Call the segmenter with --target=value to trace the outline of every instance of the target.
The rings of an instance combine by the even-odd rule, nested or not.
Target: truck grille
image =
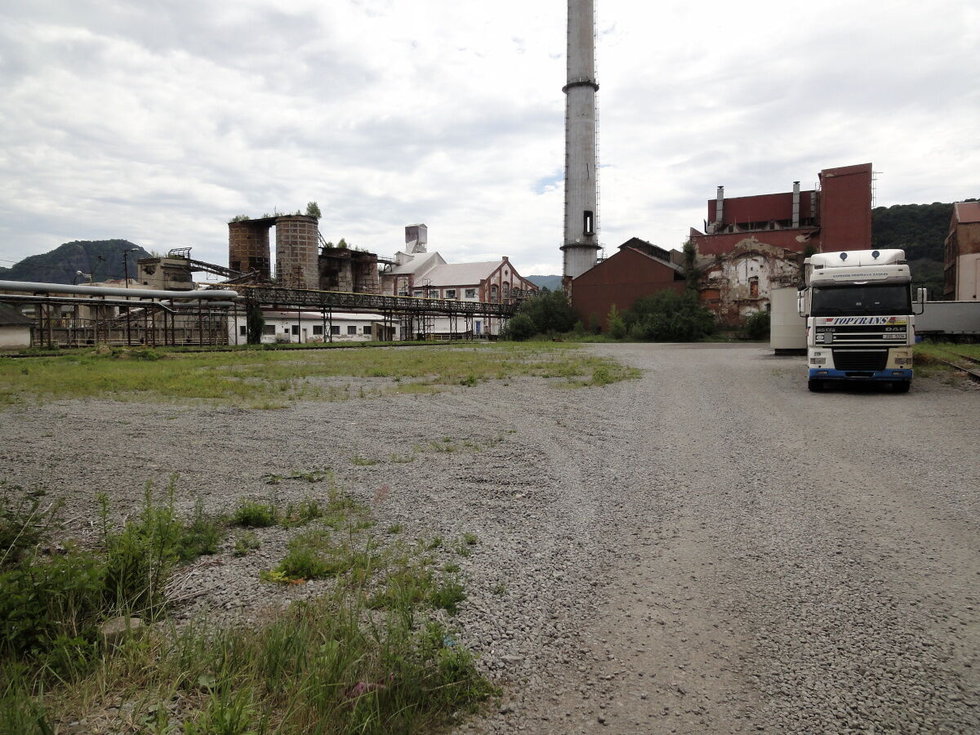
[[[847,371],[876,371],[885,370],[888,354],[886,350],[843,350],[833,349],[834,365],[836,369]]]

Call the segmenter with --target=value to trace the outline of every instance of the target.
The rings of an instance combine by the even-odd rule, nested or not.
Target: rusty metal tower
[[[596,126],[596,93],[599,87],[595,74],[595,17],[594,0],[568,0],[567,57],[567,82],[563,88],[566,98],[565,140],[566,144],[565,177],[565,200],[563,250],[563,275],[566,280],[577,277],[596,265],[598,247],[598,204]]]

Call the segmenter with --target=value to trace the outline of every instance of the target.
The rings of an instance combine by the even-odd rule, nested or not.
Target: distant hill
[[[953,208],[953,204],[936,202],[931,204],[894,205],[889,207],[877,207],[872,210],[872,243],[875,248],[884,249],[895,248],[904,250],[913,276],[913,287],[927,287],[930,299],[942,299],[943,289],[944,240],[948,233]]]
[[[558,275],[533,275],[525,277],[540,288],[546,288],[550,291],[560,290],[562,287],[562,276]]]
[[[136,248],[128,257],[130,276],[134,277],[136,273],[136,262],[139,258],[150,257],[149,252],[127,240],[115,239],[98,241],[77,241],[66,243],[55,249],[46,253],[27,257],[10,268],[0,268],[0,280],[29,281],[53,283],[87,282],[89,274],[93,282],[124,278],[124,251]],[[87,276],[77,277],[78,270]]]

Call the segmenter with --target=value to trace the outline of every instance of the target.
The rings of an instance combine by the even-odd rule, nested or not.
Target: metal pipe
[[[0,291],[9,291],[35,293],[89,294],[106,295],[125,297],[179,300],[220,299],[235,301],[241,298],[237,291],[231,290],[206,289],[202,290],[184,291],[145,289],[130,289],[114,287],[80,286],[69,284],[0,280]]]

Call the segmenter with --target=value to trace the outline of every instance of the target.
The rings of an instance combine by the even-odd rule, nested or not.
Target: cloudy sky
[[[297,211],[314,199],[322,209],[321,234],[391,257],[404,241],[404,225],[425,222],[430,246],[452,263],[509,256],[522,274],[558,274],[561,269],[566,1],[546,0],[0,0],[0,266],[77,239],[127,238],[155,252],[192,245],[192,257],[227,264],[227,221],[235,216]],[[820,3],[597,0],[597,58],[600,116],[600,235],[608,252],[632,236],[679,249],[691,226],[700,227],[719,183],[730,197],[791,190],[793,179],[812,189],[821,168],[869,162],[875,166],[877,205],[953,201],[980,195],[980,76],[980,5],[974,0],[824,0]]]

